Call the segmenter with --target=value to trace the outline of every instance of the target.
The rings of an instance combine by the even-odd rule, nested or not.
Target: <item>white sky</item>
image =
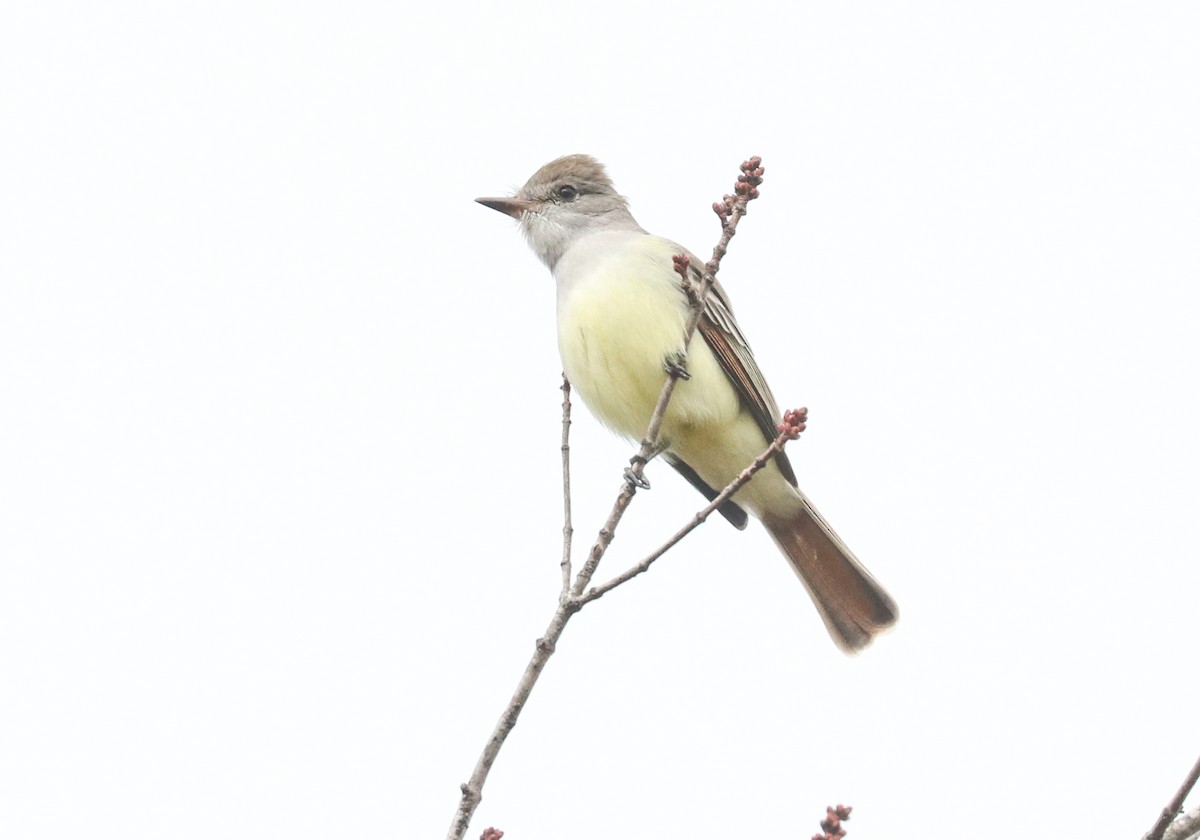
[[[471,200],[512,189],[549,158],[578,151],[602,158],[643,225],[707,255],[719,231],[710,211],[749,154],[763,155],[768,177],[720,275],[781,404],[811,408],[810,429],[791,450],[803,487],[901,604],[901,625],[856,660],[837,653],[793,574],[757,526],[741,534],[715,519],[639,581],[584,610],[571,625],[493,773],[469,837],[494,824],[513,838],[811,837],[827,803],[854,804],[850,837],[1141,836],[1195,758],[1197,538],[1197,281],[1200,277],[1200,7],[1193,3],[783,4],[761,9],[696,3],[531,4],[39,3],[0,12],[0,836],[19,838],[441,838],[475,759],[552,611],[559,579],[559,384],[551,282],[509,221]],[[655,465],[600,574],[619,572],[680,525],[703,501],[662,465]],[[630,450],[579,409],[573,433],[579,551],[606,515]]]

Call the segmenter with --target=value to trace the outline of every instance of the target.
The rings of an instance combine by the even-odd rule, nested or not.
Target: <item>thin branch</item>
[[[721,219],[723,234],[714,249],[712,258],[706,265],[707,272],[711,275],[716,275],[720,262],[726,254],[730,241],[735,234],[738,222],[747,212],[747,203],[759,196],[757,188],[763,181],[764,170],[761,157],[755,156],[741,164],[742,174],[735,185],[735,195],[724,195],[722,202],[713,204],[713,210]]]
[[[599,598],[616,587],[647,571],[654,562],[701,524],[726,501],[752,479],[755,474],[768,465],[790,440],[795,440],[804,429],[807,416],[807,408],[786,411],[783,424],[779,426],[780,432],[767,449],[761,454],[713,499],[711,503],[695,514],[689,522],[657,549],[636,565],[605,583],[591,589],[576,600],[580,606]]]
[[[543,668],[554,651],[557,642],[570,616],[578,609],[567,598],[561,600],[543,637],[537,640],[534,653],[524,671],[509,703],[493,730],[468,782],[460,786],[461,796],[459,805],[447,836],[448,840],[462,840],[474,812],[482,798],[482,788],[501,747],[513,728]]]
[[[566,596],[570,589],[572,569],[571,554],[573,532],[571,506],[569,433],[571,421],[570,383],[564,373],[561,389],[563,393],[561,447],[563,499],[564,514],[562,558],[560,564],[562,579],[560,598]]]
[[[1187,796],[1200,778],[1200,759],[1197,759],[1180,787],[1167,805],[1163,809],[1154,825],[1148,833],[1144,835],[1143,840],[1162,840],[1168,826],[1180,811]]]

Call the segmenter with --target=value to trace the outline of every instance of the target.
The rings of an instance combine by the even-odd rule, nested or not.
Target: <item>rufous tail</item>
[[[802,505],[795,514],[788,517],[766,516],[762,521],[805,585],[836,644],[848,654],[856,653],[869,645],[875,636],[891,627],[899,617],[896,603],[855,557],[802,493]]]

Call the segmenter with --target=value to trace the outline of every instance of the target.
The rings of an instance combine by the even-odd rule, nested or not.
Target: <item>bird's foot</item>
[[[677,352],[672,354],[665,359],[664,366],[665,372],[673,378],[677,379],[690,380],[691,376],[686,369],[686,355],[682,352]]]
[[[634,467],[640,466],[644,468],[646,464],[653,460],[669,448],[669,442],[661,440],[651,446],[645,458],[641,455],[640,451],[630,459],[630,466],[624,470],[625,480],[632,486],[638,489],[650,489],[650,484],[643,474],[634,471]],[[644,447],[647,442],[643,442]]]
[[[651,486],[648,480],[642,475],[635,472],[631,466],[624,469],[624,477],[626,482],[633,487],[637,489],[649,490]]]
[[[630,486],[635,487],[639,490],[649,490],[650,482],[643,474],[634,472],[635,467],[644,467],[664,452],[671,448],[671,440],[659,440],[659,442],[650,447],[646,457],[642,457],[642,452],[638,450],[637,455],[629,459],[629,466],[625,468],[625,481],[629,482]],[[644,439],[642,443],[643,448],[649,445]]]

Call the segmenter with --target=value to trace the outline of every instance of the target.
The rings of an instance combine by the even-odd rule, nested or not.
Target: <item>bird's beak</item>
[[[479,203],[517,219],[525,212],[534,210],[537,206],[536,202],[514,197],[510,198],[492,198],[485,197],[475,199]]]

